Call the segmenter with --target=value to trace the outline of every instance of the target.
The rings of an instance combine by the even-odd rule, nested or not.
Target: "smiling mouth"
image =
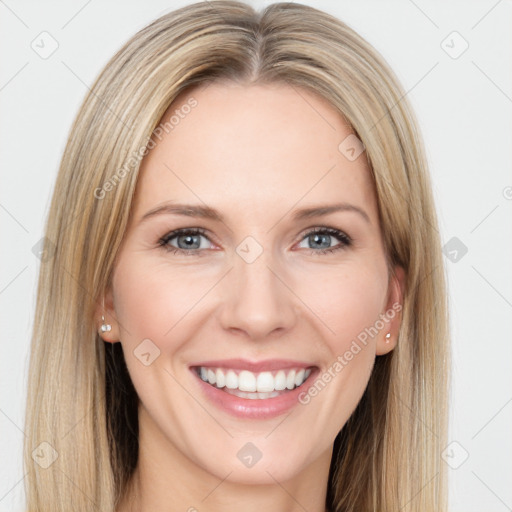
[[[199,366],[194,369],[199,378],[210,385],[227,393],[241,398],[254,399],[265,399],[277,397],[295,389],[304,384],[311,374],[313,368],[293,368],[274,371],[253,372],[246,370],[240,370]]]

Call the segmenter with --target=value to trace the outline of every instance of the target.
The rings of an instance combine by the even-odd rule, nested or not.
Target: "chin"
[[[208,461],[203,467],[211,474],[221,480],[225,480],[233,483],[251,485],[274,485],[278,482],[283,482],[293,478],[306,469],[308,464],[304,457],[297,457],[297,447],[284,447],[277,453],[271,453],[267,452],[258,454],[253,446],[248,441],[243,449],[237,452],[241,454],[234,459],[230,458],[231,464],[223,463],[221,467],[213,461]],[[253,459],[248,455],[252,451]]]

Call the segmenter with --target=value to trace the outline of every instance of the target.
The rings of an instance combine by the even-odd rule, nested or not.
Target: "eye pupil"
[[[186,239],[185,243],[184,248],[191,248],[191,247],[195,242],[197,245],[197,247],[192,247],[195,248],[199,248],[200,244],[200,241],[198,241],[199,235],[183,235],[177,238],[178,242],[178,247],[179,245],[181,249],[182,248],[180,242],[181,239]]]
[[[312,236],[314,241],[313,243],[316,244],[320,241],[319,240],[328,238],[327,245],[321,248],[326,248],[330,247],[330,235],[322,234],[315,234]]]

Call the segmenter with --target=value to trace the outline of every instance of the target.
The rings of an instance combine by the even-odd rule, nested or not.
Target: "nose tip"
[[[251,254],[250,264],[243,256],[237,259],[223,290],[221,322],[224,329],[238,332],[242,331],[251,339],[264,339],[278,332],[289,330],[293,324],[295,316],[294,312],[293,295],[283,283],[283,279],[273,267],[263,253],[253,259],[256,247],[249,241],[246,246],[247,250],[244,255]]]

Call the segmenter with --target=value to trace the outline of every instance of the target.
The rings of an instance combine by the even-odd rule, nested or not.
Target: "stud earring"
[[[99,332],[102,333],[111,331],[112,327],[111,325],[106,323],[104,315],[102,313],[102,324],[100,327],[100,328]],[[104,298],[102,301],[102,308],[104,311]]]
[[[390,342],[390,337],[391,337],[390,333],[387,333],[385,337],[386,338],[385,342],[388,343]]]
[[[102,315],[102,324],[100,328],[100,331],[103,332],[107,332],[111,331],[112,327],[110,324],[106,324],[104,315]]]

